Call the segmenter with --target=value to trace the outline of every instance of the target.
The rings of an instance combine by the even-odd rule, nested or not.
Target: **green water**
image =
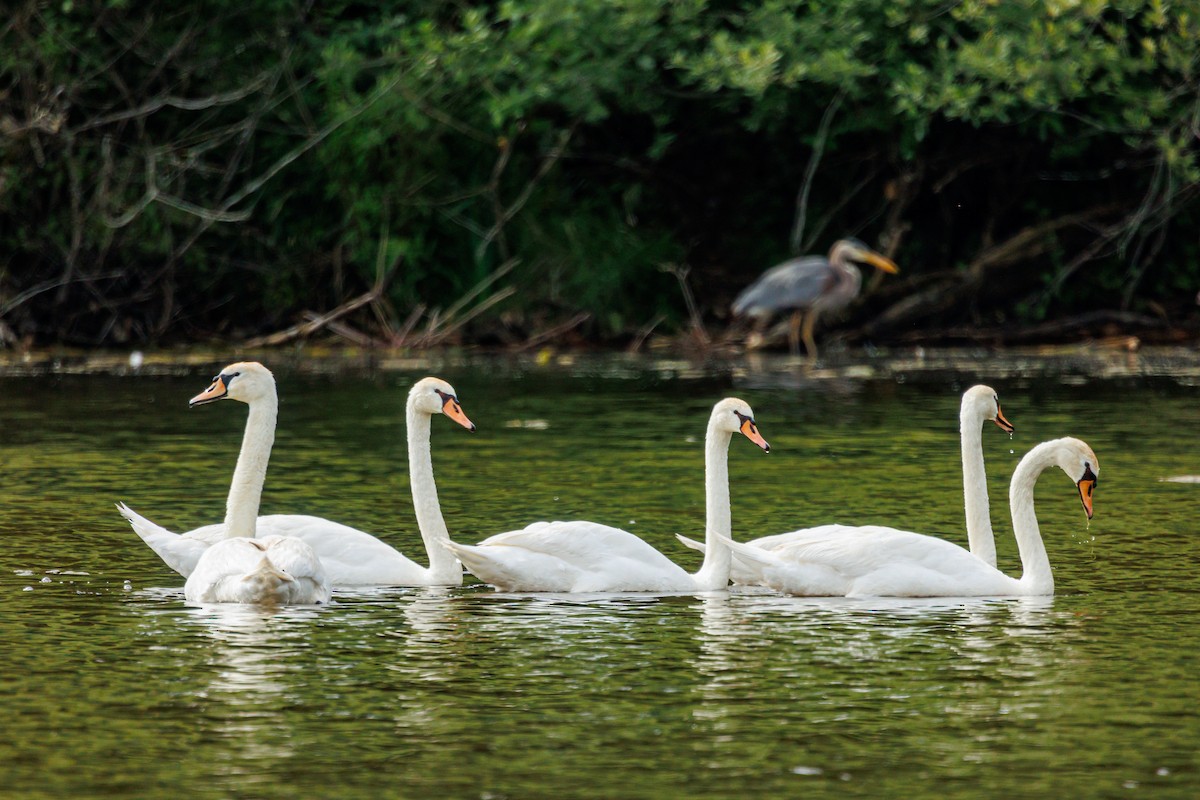
[[[373,532],[420,558],[406,478],[402,404],[411,381],[431,371],[453,382],[479,433],[434,419],[433,452],[443,509],[453,536],[467,542],[540,519],[585,517],[637,532],[691,570],[700,559],[672,536],[703,534],[702,439],[711,403],[731,393],[750,401],[772,453],[735,439],[729,452],[735,535],[742,539],[828,521],[890,523],[964,542],[957,436],[958,394],[976,380],[994,384],[1016,436],[988,427],[983,434],[1002,569],[1019,569],[1005,508],[1007,479],[1021,454],[1041,440],[1072,434],[1092,444],[1101,463],[1095,518],[1088,526],[1072,482],[1055,470],[1038,483],[1038,511],[1060,594],[1053,598],[1016,600],[808,600],[740,590],[693,597],[503,595],[472,582],[462,589],[389,589],[335,593],[335,604],[319,609],[188,608],[176,576],[136,537],[112,507],[119,500],[175,530],[219,520],[246,415],[238,403],[185,408],[223,360],[164,376],[35,374],[0,377],[0,797],[656,798],[661,797],[1200,797],[1200,577],[1200,485],[1160,479],[1200,473],[1196,379],[1125,365],[1112,377],[1040,374],[1037,367],[979,359],[959,369],[924,373],[850,369],[826,375],[741,366],[717,371],[626,362],[540,368],[528,362],[473,361],[323,373],[279,363],[280,423],[263,512],[317,513]]]

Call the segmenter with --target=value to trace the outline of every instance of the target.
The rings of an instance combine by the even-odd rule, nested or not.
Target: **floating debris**
[[[799,775],[818,776],[823,774],[823,770],[817,767],[801,766],[796,766],[791,769],[791,773]]]
[[[547,430],[550,426],[549,421],[542,419],[518,420],[510,420],[505,423],[505,428],[514,428],[538,430]]]

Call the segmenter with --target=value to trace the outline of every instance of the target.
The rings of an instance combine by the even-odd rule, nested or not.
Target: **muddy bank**
[[[0,377],[106,374],[111,375],[194,375],[237,359],[260,360],[278,371],[318,374],[370,375],[396,372],[533,371],[618,378],[671,377],[727,377],[740,381],[796,386],[827,381],[943,381],[961,376],[965,380],[1051,379],[1069,381],[1162,378],[1188,385],[1200,384],[1200,346],[1146,347],[1134,350],[1088,344],[997,349],[919,347],[833,352],[814,364],[801,357],[765,352],[679,352],[667,354],[641,354],[568,351],[550,348],[517,354],[465,348],[415,351],[308,345],[285,348],[197,348],[141,351],[80,351],[57,349],[0,352]]]

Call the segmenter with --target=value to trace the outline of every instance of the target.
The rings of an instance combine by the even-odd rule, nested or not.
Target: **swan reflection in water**
[[[738,766],[728,747],[710,743],[749,740],[765,725],[779,732],[766,759],[802,774],[823,774],[847,780],[870,773],[878,766],[853,760],[828,734],[835,729],[840,737],[876,737],[889,730],[898,741],[923,741],[952,762],[966,763],[989,759],[1004,730],[1048,716],[1072,693],[1072,663],[1085,663],[1084,625],[1074,613],[1056,608],[1054,598],[979,599],[973,598],[892,599],[794,598],[752,589],[697,599],[696,654],[688,663],[689,671],[701,679],[692,692],[691,718],[701,736],[696,745],[698,762],[716,770]]]
[[[217,759],[212,768],[220,774],[241,776],[261,773],[264,764],[276,763],[293,755],[296,747],[285,709],[303,706],[301,694],[313,666],[310,637],[314,623],[325,611],[315,607],[266,607],[235,604],[217,604],[187,609],[180,626],[198,628],[208,641],[211,676],[207,685],[197,693],[205,703],[205,717],[213,727],[212,732],[229,744],[231,758]]]

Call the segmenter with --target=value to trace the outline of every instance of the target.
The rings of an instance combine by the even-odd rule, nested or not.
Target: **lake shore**
[[[234,360],[259,360],[278,371],[306,374],[379,374],[425,371],[445,372],[478,368],[516,372],[533,370],[618,377],[653,375],[676,378],[721,375],[747,379],[788,382],[944,380],[948,375],[983,376],[996,381],[1015,378],[1058,377],[1067,380],[1141,378],[1173,378],[1189,383],[1200,382],[1200,345],[1139,347],[1135,349],[1096,342],[1007,348],[908,347],[839,350],[826,353],[816,362],[779,352],[688,349],[684,348],[636,353],[550,348],[516,352],[478,348],[444,348],[425,350],[370,348],[313,343],[276,348],[251,349],[236,345],[138,350],[91,350],[48,348],[23,351],[0,350],[0,377],[62,375],[191,375]]]

